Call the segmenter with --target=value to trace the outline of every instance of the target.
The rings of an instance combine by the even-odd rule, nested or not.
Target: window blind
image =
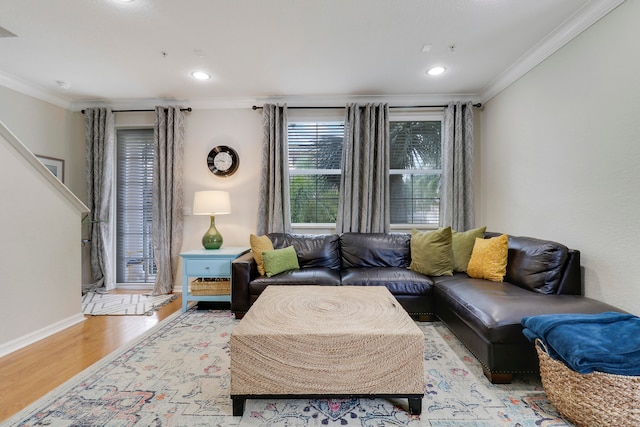
[[[116,190],[117,194],[116,255],[116,278],[118,283],[155,283],[156,267],[154,261],[151,230],[152,224],[153,156],[153,145],[154,133],[153,129],[122,129],[117,131],[117,181]]]
[[[291,223],[335,223],[337,213],[344,126],[343,122],[294,122],[288,124],[288,146],[290,181],[291,215]]]
[[[315,170],[332,169],[339,170],[341,160],[344,129],[344,124],[340,122],[311,122],[309,123],[304,122],[300,123],[289,123],[288,128],[289,168],[294,171],[298,169],[311,169]]]
[[[392,224],[422,224],[435,226],[439,225],[442,156],[441,121],[396,121],[390,123],[390,215]]]

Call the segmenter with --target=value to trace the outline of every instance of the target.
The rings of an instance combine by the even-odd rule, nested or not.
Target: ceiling
[[[462,99],[485,102],[622,2],[623,0],[419,0],[136,0],[129,2],[114,0],[0,0],[0,84],[73,110],[100,103],[143,107],[168,99],[193,106],[242,105],[266,99],[283,99],[291,103],[330,103],[337,99],[384,97],[395,104]],[[432,65],[446,66],[446,72],[436,78],[424,73]],[[208,81],[197,81],[189,75],[194,70],[202,70],[213,76]]]

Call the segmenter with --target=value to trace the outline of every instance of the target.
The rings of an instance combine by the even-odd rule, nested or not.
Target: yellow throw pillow
[[[453,272],[466,272],[476,238],[483,238],[486,228],[486,226],[462,232],[456,231],[452,231],[452,242],[453,264]]]
[[[500,236],[488,239],[476,238],[472,253],[468,264],[467,273],[471,278],[485,279],[498,282],[503,281],[506,271],[508,255],[508,236],[504,234]]]
[[[270,239],[266,236],[259,236],[252,234],[250,236],[250,244],[252,253],[257,265],[258,272],[262,275],[266,274],[263,257],[263,252],[275,250]]]
[[[451,234],[451,226],[433,231],[427,231],[423,232],[413,229],[410,242],[411,256],[411,262],[409,268],[414,271],[431,276],[452,275],[452,266],[451,247],[452,243]]]

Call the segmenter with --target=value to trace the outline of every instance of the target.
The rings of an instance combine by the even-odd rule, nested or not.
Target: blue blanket
[[[522,319],[523,333],[532,342],[539,337],[546,346],[551,357],[563,361],[570,369],[583,374],[595,371],[615,374],[636,376],[640,375],[640,317],[629,314],[613,312],[607,312],[596,314],[562,314],[531,316]]]

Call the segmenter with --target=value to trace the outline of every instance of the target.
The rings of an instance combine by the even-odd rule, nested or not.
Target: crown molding
[[[344,95],[322,96],[288,96],[260,98],[255,105],[261,105],[265,103],[285,103],[291,107],[342,107],[349,103],[379,103],[384,102],[394,107],[405,107],[431,105],[441,105],[456,101],[471,102],[478,103],[480,99],[477,94],[408,94],[406,95]]]
[[[261,106],[266,103],[286,104],[290,107],[342,107],[349,103],[374,103],[385,102],[394,107],[428,105],[440,105],[458,101],[478,103],[481,99],[475,94],[418,94],[414,95],[342,95],[320,96],[285,96],[251,97],[237,97],[184,100],[168,99],[139,99],[117,100],[81,101],[72,103],[71,107],[72,111],[80,111],[87,108],[108,106],[114,110],[154,109],[157,105],[179,105],[183,107],[190,107],[196,110],[227,109],[249,109],[254,106]]]
[[[20,79],[16,77],[0,71],[0,86],[6,87],[15,91],[35,98],[41,100],[68,110],[71,110],[71,100],[67,99],[47,90]]]
[[[191,106],[188,100],[172,98],[144,98],[139,99],[118,99],[110,100],[106,99],[102,100],[94,100],[76,101],[71,103],[70,108],[73,111],[81,111],[88,108],[107,107],[111,108],[113,110],[154,110],[156,106],[174,106],[187,107]]]
[[[626,0],[592,0],[576,12],[507,69],[482,90],[479,95],[481,102],[485,103],[512,84],[569,42],[625,1]]]

